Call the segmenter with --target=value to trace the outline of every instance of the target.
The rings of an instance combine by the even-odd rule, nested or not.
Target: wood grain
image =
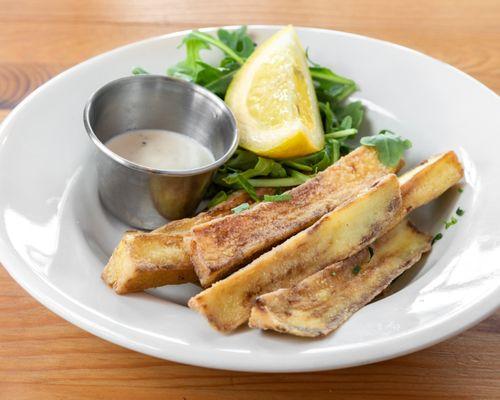
[[[487,399],[500,398],[500,311],[472,329],[454,338],[417,353],[382,363],[337,371],[301,374],[255,374],[210,370],[163,361],[126,350],[97,338],[66,322],[39,304],[14,282],[4,269],[0,267],[0,399],[168,399],[301,399],[305,397],[320,399],[357,399],[428,398]],[[85,2],[73,0],[19,0],[15,2],[0,0],[0,120],[31,91],[57,73],[87,58],[118,46],[152,36],[194,27],[253,23],[271,23],[321,27],[349,31],[396,42],[424,52],[462,69],[500,93],[500,2],[496,0],[465,1],[461,0],[421,1],[365,0],[353,1],[313,0],[305,1],[280,0],[186,1],[89,0]]]

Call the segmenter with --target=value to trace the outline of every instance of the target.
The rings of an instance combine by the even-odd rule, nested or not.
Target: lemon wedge
[[[240,146],[259,155],[276,158],[286,158],[306,155],[321,150],[324,146],[323,129],[313,84],[304,51],[292,26],[288,26],[275,34],[259,46],[236,74],[228,89],[225,100],[235,116],[240,134]]]

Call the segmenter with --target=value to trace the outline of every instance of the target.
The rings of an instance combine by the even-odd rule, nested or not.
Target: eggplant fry
[[[428,203],[442,194],[448,189],[459,182],[463,177],[464,173],[463,168],[457,156],[452,150],[433,157],[423,162],[418,166],[399,177],[403,201],[403,206],[408,213],[414,209]]]
[[[160,228],[150,233],[137,231],[126,232],[111,257],[102,274],[102,279],[119,294],[125,294],[170,284],[180,284],[188,282],[198,283],[198,279],[194,271],[193,266],[184,245],[184,238],[190,234],[191,228],[197,224],[209,221],[231,213],[231,209],[245,202],[253,203],[247,192],[239,191],[233,194],[224,202],[192,218],[187,218],[171,222]],[[259,189],[259,195],[274,193],[274,189]]]
[[[244,268],[199,294],[190,300],[189,306],[197,310],[205,316],[214,328],[223,331],[230,331],[248,319],[251,307],[256,297],[272,290],[289,287],[328,264],[342,260],[344,258],[331,258],[329,262],[318,265],[316,258],[312,257],[307,253],[309,248],[304,245],[297,246],[296,238],[304,234],[304,231],[263,255]],[[463,175],[463,171],[460,163],[452,151],[435,157],[398,179],[401,185],[403,212],[389,225],[392,229],[407,213],[415,208],[431,201],[455,184],[459,182]],[[279,279],[275,277],[274,271],[282,271],[294,257],[301,257],[301,262],[296,271],[290,272],[294,279],[285,276]],[[333,235],[327,234],[318,238],[307,244],[312,248],[331,241]],[[362,224],[363,215],[355,216],[355,220],[346,222]],[[290,249],[286,252],[281,252],[282,248]],[[335,240],[343,236],[334,236]]]
[[[381,234],[393,226],[395,221],[400,219],[403,211],[399,182],[396,176],[392,174],[381,179],[377,184],[323,217],[315,224],[255,260],[247,266],[190,299],[188,306],[203,314],[215,329],[225,332],[232,331],[248,319],[254,300],[258,295],[283,287],[288,287],[334,262],[352,256],[373,241]]]
[[[430,250],[432,237],[417,231],[408,221],[404,221],[372,244],[373,254],[372,258],[367,248],[350,258],[327,267],[288,289],[281,289],[259,296],[251,312],[249,323],[250,327],[308,337],[324,336],[338,328],[357,311],[378,295],[398,276],[417,262],[425,252]]]
[[[313,224],[323,216],[371,185],[383,176],[393,172],[397,169],[384,166],[379,160],[375,149],[361,146],[312,179],[288,192],[293,198],[288,202],[267,202],[259,203],[249,210],[194,227],[187,243],[193,264],[202,286],[206,287],[237,269],[252,259]]]
[[[179,284],[189,282],[196,282],[197,278],[189,258],[183,246],[183,237],[179,236],[157,233],[132,232],[126,232],[110,259],[102,274],[102,278],[108,285],[112,286],[116,293],[123,294],[140,291],[153,287],[169,284]]]

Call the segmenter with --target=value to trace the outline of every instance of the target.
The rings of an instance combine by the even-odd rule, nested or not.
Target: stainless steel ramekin
[[[163,76],[151,75],[142,75],[118,79],[103,86],[93,94],[86,105],[84,112],[84,123],[88,134],[97,147],[98,190],[102,203],[116,217],[136,228],[153,229],[163,224],[168,220],[177,219],[192,215],[201,200],[215,170],[231,156],[238,144],[238,134],[234,116],[222,100],[207,90],[195,84]],[[164,129],[187,135],[197,140],[211,150],[215,159],[214,163],[199,168],[187,170],[161,170],[148,168],[131,162],[115,154],[105,146],[106,142],[118,134],[135,129]]]

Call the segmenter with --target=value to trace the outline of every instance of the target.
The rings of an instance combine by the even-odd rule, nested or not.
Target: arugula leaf
[[[351,129],[352,128],[353,120],[351,116],[349,115],[348,115],[343,118],[341,123],[340,125],[340,129],[343,130]]]
[[[312,154],[308,156],[289,159],[281,161],[283,165],[292,168],[296,172],[300,171],[316,173],[325,169],[337,161],[340,157],[340,141],[330,138],[329,135],[325,135],[326,140],[324,149]]]
[[[311,166],[319,162],[323,157],[323,150],[320,151],[306,156],[289,159],[289,161],[290,161],[301,164]]]
[[[335,163],[336,162],[340,159],[341,155],[340,154],[340,143],[338,140],[332,139],[331,140],[327,139],[327,144],[330,144],[332,150],[331,155],[331,164]]]
[[[354,136],[357,134],[358,130],[356,129],[346,129],[344,130],[336,131],[329,133],[325,134],[325,138],[339,139],[343,139]]]
[[[204,68],[197,62],[201,61],[200,51],[204,49],[210,49],[210,46],[205,41],[198,38],[192,33],[183,39],[181,46],[185,44],[186,50],[186,58],[167,70],[167,74],[170,76],[186,80],[195,82],[197,81],[198,73]]]
[[[382,130],[378,135],[365,137],[361,139],[360,143],[366,146],[371,146],[377,149],[379,160],[385,165],[392,167],[396,166],[400,160],[405,150],[409,149],[412,145],[411,141],[404,139],[400,136],[388,130]]]
[[[220,67],[214,67],[201,61],[197,61],[197,63],[201,68],[198,72],[196,79],[196,83],[202,86],[216,94],[221,97],[224,96],[231,81],[236,71],[228,68]]]
[[[283,160],[283,165],[293,168],[300,171],[311,172],[313,171],[313,168],[310,166],[306,164],[291,160],[285,160],[284,162]]]
[[[337,117],[333,112],[332,110],[329,102],[324,103],[320,102],[319,101],[320,114],[321,112],[323,122],[324,132],[332,132],[338,125],[338,121]]]
[[[238,29],[233,31],[228,31],[224,29],[219,29],[217,32],[218,39],[225,44],[237,54],[241,57],[245,59],[249,57],[253,52],[255,48],[255,44],[252,39],[247,35],[247,26],[242,26]]]
[[[313,66],[309,68],[319,102],[329,102],[332,106],[337,103],[341,102],[358,89],[354,81],[336,74],[328,68],[316,66]]]
[[[241,65],[243,64],[245,60],[237,54],[237,52],[230,47],[225,43],[219,39],[215,38],[209,34],[195,30],[190,33],[187,37],[192,37],[204,43],[209,49],[211,44],[212,45],[218,48],[223,51],[226,55]]]
[[[287,176],[287,172],[285,168],[278,162],[273,162],[272,168],[270,173],[269,176],[273,178],[283,178]]]
[[[149,72],[140,67],[136,67],[132,70],[132,74],[135,75],[145,75],[149,74]]]
[[[343,101],[345,99],[357,89],[356,83],[352,80],[334,73],[331,69],[324,67],[313,61],[309,58],[308,50],[306,50],[306,58],[311,65],[309,69],[315,88],[317,97],[320,102],[328,103],[332,106]]]
[[[270,187],[275,188],[294,187],[304,183],[304,179],[302,177],[294,176],[289,176],[282,178],[257,178],[249,179],[248,182],[255,187]]]
[[[293,197],[289,194],[285,193],[284,194],[270,195],[264,195],[264,199],[263,200],[267,202],[279,202],[290,201],[292,198]]]
[[[210,201],[207,205],[207,208],[211,208],[227,200],[228,196],[226,192],[224,191],[219,191]]]
[[[355,87],[355,82],[350,79],[341,76],[336,74],[331,70],[325,67],[322,67],[317,64],[309,68],[312,78],[317,81],[326,82],[333,84],[354,85]]]
[[[325,144],[325,149],[321,152],[323,156],[322,156],[321,160],[312,167],[315,174],[316,173],[325,170],[326,168],[332,164],[330,155],[326,148],[328,144]]]
[[[347,117],[351,117],[351,124],[350,128],[359,129],[360,126],[363,120],[364,114],[364,107],[360,101],[355,101],[343,107],[338,107],[337,112],[338,118],[344,121]],[[344,130],[345,128],[340,127]]]
[[[230,159],[225,165],[232,168],[237,169],[244,170],[252,168],[256,165],[258,160],[258,156],[253,153],[243,149],[238,148]]]
[[[236,72],[250,54],[254,51],[255,45],[250,37],[246,32],[246,26],[240,28],[231,32],[223,29],[219,29],[216,38],[209,34],[198,31],[193,31],[185,37],[181,45],[185,45],[186,49],[186,58],[172,67],[168,69],[167,74],[174,77],[194,82],[206,88],[222,98],[224,97],[228,87]],[[225,56],[218,67],[203,62],[200,55],[201,50],[206,49],[210,49],[215,46],[224,52]]]
[[[244,171],[227,176],[224,180],[227,184],[233,184],[238,182],[237,179],[238,176],[242,176],[243,178],[248,179],[258,176],[266,176],[270,175],[276,177],[281,177],[286,176],[286,170],[278,163],[274,160],[262,157],[258,157],[257,162],[253,168],[249,168]]]
[[[345,99],[357,89],[356,82],[310,60],[306,51],[310,66],[310,71],[317,97],[325,135],[325,147],[318,152],[305,156],[283,160],[260,157],[249,151],[239,148],[227,162],[216,171],[209,192],[213,196],[213,205],[227,196],[226,192],[241,188],[247,191],[256,202],[260,200],[255,191],[255,187],[271,187],[282,188],[296,186],[312,178],[316,173],[325,169],[337,161],[341,156],[349,153],[351,149],[347,141],[356,135],[364,117],[364,106],[358,101],[343,105]],[[182,42],[186,49],[186,58],[168,70],[168,74],[175,77],[189,80],[204,87],[223,98],[234,75],[255,49],[255,44],[247,32],[246,26],[230,31],[220,28],[215,35],[193,30]],[[383,163],[397,163],[405,149],[410,147],[411,143],[388,131],[382,131],[378,136],[362,139],[362,143],[376,147]],[[218,48],[224,54],[218,65],[212,65],[202,61],[200,50]],[[135,68],[133,74],[142,74],[148,72],[140,68]],[[286,195],[278,195],[277,199],[285,199]]]
[[[304,183],[307,182],[310,178],[311,180],[312,176],[306,175],[294,170],[290,171],[290,173],[291,177],[301,181],[301,183]]]
[[[303,183],[312,178],[312,175],[306,175],[294,170],[290,170],[287,177],[281,178],[265,179],[267,178],[253,179],[249,179],[248,181],[252,186],[257,187],[276,187],[274,188],[292,187],[297,186]]]
[[[236,183],[244,190],[245,190],[254,201],[259,202],[260,200],[259,196],[256,193],[255,188],[245,177],[240,174],[236,174]]]

